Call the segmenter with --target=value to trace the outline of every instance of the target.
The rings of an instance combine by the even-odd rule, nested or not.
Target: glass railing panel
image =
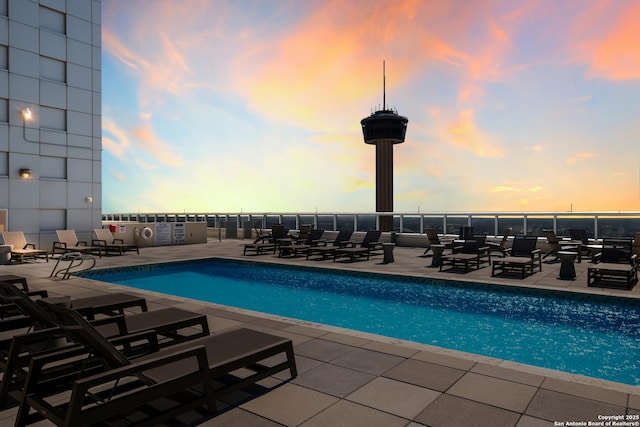
[[[473,217],[471,222],[473,229],[474,234],[485,234],[491,236],[497,235],[495,228],[495,217]]]
[[[598,238],[609,237],[634,237],[636,233],[640,232],[640,219],[636,217],[619,216],[613,217],[598,216]]]
[[[570,235],[569,229],[575,229],[582,228],[586,230],[587,236],[589,238],[595,238],[594,221],[594,217],[564,216],[558,215],[556,222],[556,236],[564,238],[568,238]]]
[[[294,230],[298,229],[296,221],[296,216],[294,215],[283,215],[282,219],[282,223],[284,227],[289,229],[290,230]]]
[[[543,229],[554,229],[554,218],[546,216],[542,217],[532,216],[527,216],[526,222],[527,226],[526,234],[528,235],[542,237],[544,236]]]
[[[299,224],[302,225],[312,224],[316,229],[315,218],[313,215],[300,215],[299,218]]]
[[[266,228],[270,228],[275,224],[280,224],[281,222],[280,216],[278,215],[267,215],[266,218],[265,222],[265,226]]]
[[[420,232],[424,233],[424,229],[428,228],[432,228],[436,229],[437,233],[440,234],[444,234],[444,216],[423,216],[423,230]]]
[[[511,229],[511,235],[520,235],[525,234],[524,227],[524,216],[518,216],[504,217],[500,216],[498,219],[498,232],[500,236],[504,235],[505,230],[509,228]]]
[[[336,226],[338,230],[354,230],[354,215],[337,215],[336,220]]]
[[[333,215],[318,215],[317,220],[316,228],[321,229],[327,231],[333,231],[334,229],[334,219]]]
[[[367,231],[376,229],[376,215],[370,214],[372,215],[361,214],[363,215],[357,215],[357,231]]]
[[[465,227],[469,226],[469,218],[466,216],[461,217],[455,216],[450,216],[452,217],[446,216],[446,234],[451,235],[459,235],[461,227]]]
[[[412,216],[404,215],[402,218],[402,229],[398,231],[402,233],[421,233],[422,231],[420,225],[422,219],[418,216]]]

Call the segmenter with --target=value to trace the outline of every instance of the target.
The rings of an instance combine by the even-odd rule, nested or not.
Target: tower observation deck
[[[364,142],[376,146],[376,212],[393,212],[393,144],[404,143],[408,122],[408,118],[400,115],[395,111],[386,108],[386,100],[384,62],[383,63],[383,109],[376,112],[361,120]],[[380,231],[393,231],[393,216],[380,216]]]

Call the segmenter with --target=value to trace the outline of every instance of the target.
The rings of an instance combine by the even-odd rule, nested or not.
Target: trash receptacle
[[[110,232],[115,233],[117,230],[117,228],[115,224],[110,224],[108,227]]]

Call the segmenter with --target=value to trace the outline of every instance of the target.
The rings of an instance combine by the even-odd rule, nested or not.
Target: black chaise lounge
[[[502,258],[494,259],[492,265],[492,276],[503,273],[518,273],[523,280],[527,275],[532,275],[537,267],[542,272],[542,257],[541,250],[536,249],[537,241],[537,236],[515,236],[512,247],[505,250],[506,257]]]
[[[367,231],[362,241],[358,244],[354,243],[349,247],[338,248],[333,252],[334,256],[334,261],[341,257],[347,257],[351,263],[356,259],[361,258],[365,258],[369,261],[370,256],[374,254],[381,254],[383,247],[382,242],[380,242],[381,231],[371,230]]]
[[[604,238],[601,252],[593,257],[596,264],[592,267],[588,267],[588,287],[598,287],[622,289],[630,290],[638,283],[638,258],[637,254],[633,253],[633,240],[629,239]]]
[[[309,248],[306,253],[308,258],[313,255],[319,255],[324,260],[328,259],[333,257],[335,250],[346,246],[351,243],[350,241],[353,231],[351,230],[340,230],[334,241],[330,244],[324,243],[324,245],[320,245]]]
[[[306,254],[309,248],[313,246],[318,246],[322,240],[321,240],[324,230],[311,230],[307,235],[306,239],[297,241],[289,245],[281,244],[279,247],[279,257],[288,256],[296,257],[302,254]]]
[[[491,260],[489,247],[485,245],[486,236],[482,235],[474,235],[473,238],[467,238],[462,245],[453,247],[453,253],[442,256],[442,262],[440,266],[440,271],[443,271],[443,267],[448,266],[453,270],[462,268],[466,274],[472,268],[478,269],[486,263],[490,264]]]
[[[73,427],[94,425],[114,419],[123,425],[155,425],[193,408],[205,407],[210,412],[216,411],[216,400],[224,394],[250,386],[260,380],[288,369],[292,378],[297,376],[292,340],[245,328],[197,339],[132,359],[103,337],[78,313],[60,306],[40,302],[51,314],[55,321],[71,340],[87,348],[90,353],[96,355],[105,367],[105,372],[76,380],[66,385],[66,393],[50,396],[39,391],[50,364],[60,363],[54,354],[32,359],[15,425],[21,426],[31,421],[30,410],[33,409],[56,425]],[[232,373],[239,370],[252,372],[249,376],[237,377]],[[265,365],[265,360],[274,356],[278,359],[271,365]]]
[[[29,360],[36,355],[65,346],[59,339],[62,335],[47,313],[30,297],[11,283],[0,282],[0,297],[12,303],[31,320],[31,327],[25,332],[17,331],[11,338],[0,340],[0,370],[3,374],[3,379],[0,385],[0,408],[5,407],[10,391],[21,388],[26,376],[24,369],[28,366]],[[170,307],[141,313],[103,318],[92,323],[103,336],[112,337],[152,330],[164,339],[157,344],[161,347],[196,338],[209,335],[208,321],[205,315]]]

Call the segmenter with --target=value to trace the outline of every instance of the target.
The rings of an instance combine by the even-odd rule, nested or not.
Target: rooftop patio
[[[636,387],[410,342],[229,307],[93,281],[76,277],[66,280],[47,278],[56,262],[38,262],[0,266],[0,274],[26,275],[31,287],[78,297],[124,290],[145,296],[151,309],[172,306],[207,314],[212,332],[244,326],[291,338],[294,343],[299,376],[283,384],[280,379],[268,378],[251,390],[233,395],[219,405],[220,412],[214,416],[193,411],[180,417],[174,425],[231,426],[324,426],[329,425],[368,426],[508,426],[529,427],[554,425],[554,421],[598,421],[598,415],[640,414],[640,389]],[[560,262],[543,262],[543,270],[523,280],[492,277],[490,267],[464,274],[442,272],[430,267],[431,257],[424,257],[424,248],[396,247],[394,253],[395,262],[383,265],[382,257],[351,263],[280,258],[276,255],[243,256],[243,246],[248,240],[215,240],[199,245],[146,247],[138,254],[97,258],[97,268],[214,257],[410,275],[513,285],[640,297],[640,286],[629,292],[587,288],[586,272],[589,261],[575,264],[578,279],[572,281],[558,280]],[[13,423],[16,408],[0,411],[0,424]]]

